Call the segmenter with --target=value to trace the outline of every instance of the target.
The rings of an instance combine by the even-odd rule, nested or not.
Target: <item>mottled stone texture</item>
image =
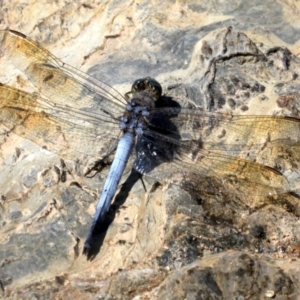
[[[292,145],[289,153],[278,155],[271,162],[268,154],[250,158],[272,166],[279,166],[290,181],[295,193],[264,198],[262,202],[253,203],[251,195],[238,202],[233,193],[214,193],[190,194],[176,186],[170,186],[145,178],[146,193],[141,182],[134,178],[129,194],[124,187],[118,195],[114,220],[105,235],[100,237],[101,250],[92,261],[87,261],[81,254],[84,239],[88,230],[106,170],[92,178],[84,178],[82,167],[70,162],[64,167],[57,156],[13,134],[7,135],[4,127],[0,127],[0,165],[0,295],[6,299],[280,299],[298,299],[300,292],[299,257],[300,253],[299,202],[299,148]],[[245,1],[219,1],[62,1],[36,2],[0,1],[0,29],[11,28],[19,31],[38,41],[64,61],[111,85],[123,93],[128,91],[134,79],[151,75],[161,82],[166,93],[191,100],[197,105],[213,111],[261,115],[283,114],[299,118],[300,80],[299,42],[300,38],[299,22],[300,4],[296,1]],[[37,91],[28,80],[1,57],[0,81],[30,91]],[[204,180],[203,187],[210,185]]]

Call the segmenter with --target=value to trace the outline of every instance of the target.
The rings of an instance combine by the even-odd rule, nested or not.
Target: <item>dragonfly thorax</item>
[[[126,110],[124,114],[120,119],[119,128],[124,132],[131,132],[134,134],[141,134],[143,133],[143,129],[146,128],[145,120],[145,116],[149,115],[149,111],[150,107],[149,105],[143,105],[139,103],[141,103],[140,98],[134,97],[136,98],[132,98],[130,102],[126,106]]]
[[[146,129],[146,121],[145,117],[149,115],[149,111],[155,107],[155,102],[160,96],[161,98],[162,90],[161,86],[155,79],[148,77],[142,78],[135,81],[132,86],[131,92],[127,93],[125,96],[132,94],[131,98],[126,106],[126,110],[124,114],[120,119],[119,128],[125,132],[131,132],[134,134],[142,134],[145,127]]]

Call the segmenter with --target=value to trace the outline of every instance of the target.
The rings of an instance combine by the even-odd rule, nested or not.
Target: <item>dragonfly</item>
[[[299,145],[300,135],[300,120],[294,117],[282,116],[236,115],[205,110],[166,95],[162,95],[162,87],[154,78],[146,77],[135,81],[129,93],[123,95],[110,86],[91,76],[61,61],[38,43],[21,33],[11,30],[2,30],[0,34],[0,53],[25,74],[38,90],[38,93],[29,93],[0,83],[0,123],[16,134],[30,140],[67,159],[77,161],[81,164],[103,161],[106,157],[115,154],[109,173],[103,187],[89,233],[84,245],[83,253],[87,256],[92,246],[93,233],[105,218],[116,192],[127,162],[131,159],[133,168],[140,173],[162,181],[176,184],[188,189],[201,191],[210,177],[212,183],[219,183],[219,187],[234,188],[245,194],[269,195],[273,193],[284,193],[290,190],[289,182],[282,172],[270,164],[266,165],[255,161],[257,153],[269,149],[294,147]]]

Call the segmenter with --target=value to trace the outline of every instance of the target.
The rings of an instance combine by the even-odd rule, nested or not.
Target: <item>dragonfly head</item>
[[[131,92],[134,95],[141,92],[147,92],[155,101],[159,99],[161,97],[162,93],[162,88],[158,81],[150,77],[144,77],[146,78],[136,79],[132,85]]]

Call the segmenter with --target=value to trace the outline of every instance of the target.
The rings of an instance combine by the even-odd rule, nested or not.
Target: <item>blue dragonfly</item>
[[[28,93],[0,83],[0,122],[11,131],[42,146],[64,158],[85,164],[94,162],[85,174],[96,169],[97,164],[115,152],[114,159],[101,193],[89,234],[84,245],[83,253],[88,255],[92,247],[94,232],[103,223],[117,189],[126,165],[129,159],[133,160],[133,168],[141,174],[150,176],[160,181],[165,181],[197,191],[210,187],[207,182],[222,188],[236,188],[242,195],[257,194],[261,196],[289,192],[290,188],[289,182],[281,172],[273,167],[255,162],[255,155],[264,148],[285,147],[298,146],[300,138],[300,119],[284,116],[255,116],[223,114],[189,106],[185,107],[180,100],[162,95],[162,88],[155,79],[148,77],[136,80],[132,86],[131,92],[124,96],[108,85],[64,63],[36,42],[18,32],[11,30],[0,31],[0,51],[10,62],[27,75],[29,79],[37,88],[40,93]]]

